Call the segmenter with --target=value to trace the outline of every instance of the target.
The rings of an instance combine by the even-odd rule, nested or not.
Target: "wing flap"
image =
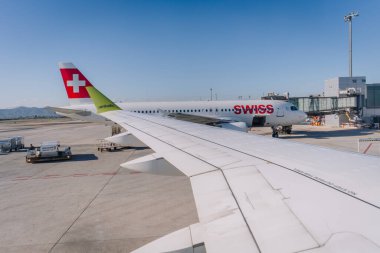
[[[185,253],[202,253],[206,252],[204,247],[203,238],[204,233],[202,224],[197,223],[189,226],[166,235],[143,246],[131,252],[132,253],[157,253],[168,252]]]
[[[178,251],[186,253],[193,253],[193,247],[191,233],[189,226],[184,228],[176,231],[166,235],[141,247],[135,250],[130,253],[151,253],[172,252]]]
[[[190,179],[200,222],[203,226],[205,231],[204,238],[205,245],[208,252],[260,252],[240,210],[221,171],[216,171],[192,177]]]
[[[273,189],[256,167],[249,166],[234,169],[224,170],[226,179],[230,185],[233,192],[236,197],[242,211],[259,245],[262,252],[297,252],[313,248],[319,246],[303,225],[291,211],[284,201],[284,197],[279,189]],[[271,164],[267,166],[277,166]]]

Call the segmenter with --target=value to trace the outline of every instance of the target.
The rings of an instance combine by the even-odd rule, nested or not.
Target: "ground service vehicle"
[[[0,153],[7,153],[11,151],[11,143],[10,139],[2,139],[4,140],[0,140]]]
[[[11,138],[15,140],[15,151],[17,151],[21,149],[24,149],[24,138],[21,136],[16,136]]]
[[[26,157],[26,162],[28,163],[32,163],[42,161],[63,160],[67,160],[71,159],[72,154],[71,152],[71,148],[69,147],[61,148],[59,142],[57,141],[50,141],[48,142],[43,142],[40,147],[33,147],[29,150],[28,151]]]
[[[4,153],[12,151],[17,151],[24,148],[24,138],[20,136],[14,136],[16,137],[12,137],[0,140],[0,152]]]

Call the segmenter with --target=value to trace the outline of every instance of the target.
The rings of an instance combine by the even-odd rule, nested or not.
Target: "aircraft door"
[[[266,121],[266,116],[262,116],[258,117],[257,116],[253,117],[252,123],[252,127],[263,127],[265,125]]]
[[[277,111],[276,116],[279,117],[284,117],[284,108],[280,106],[278,108],[277,106]]]

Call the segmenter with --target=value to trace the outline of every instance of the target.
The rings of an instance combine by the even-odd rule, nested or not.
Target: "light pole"
[[[349,76],[352,77],[352,21],[353,17],[359,16],[359,13],[353,11],[345,16],[344,19],[345,22],[348,22],[349,26]]]
[[[213,90],[214,89],[210,88],[210,99],[212,102],[213,98]]]

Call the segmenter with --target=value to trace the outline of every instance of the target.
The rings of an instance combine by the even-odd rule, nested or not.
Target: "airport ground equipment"
[[[43,161],[62,160],[67,160],[71,159],[72,155],[70,147],[61,147],[58,141],[51,141],[47,142],[43,142],[40,147],[33,147],[29,150],[28,151],[26,157],[26,161],[27,163],[31,163]]]
[[[10,139],[2,139],[4,140],[0,140],[0,153],[9,153],[11,150],[11,143]]]
[[[24,148],[24,138],[20,136],[14,136],[16,137],[12,137],[0,140],[0,152],[5,153],[3,152],[17,151]]]
[[[15,151],[17,151],[21,149],[24,149],[25,145],[24,144],[24,138],[21,136],[16,136],[11,138],[14,139],[15,143],[15,149],[16,147]]]
[[[122,148],[122,146],[118,144],[108,141],[104,139],[99,139],[99,142],[97,146],[98,151],[102,152],[105,151],[115,151],[117,149]]]
[[[16,142],[15,138],[5,138],[7,139],[3,139],[1,142],[6,144],[7,148],[9,148],[9,151],[6,152],[8,152],[15,151],[16,149]]]

